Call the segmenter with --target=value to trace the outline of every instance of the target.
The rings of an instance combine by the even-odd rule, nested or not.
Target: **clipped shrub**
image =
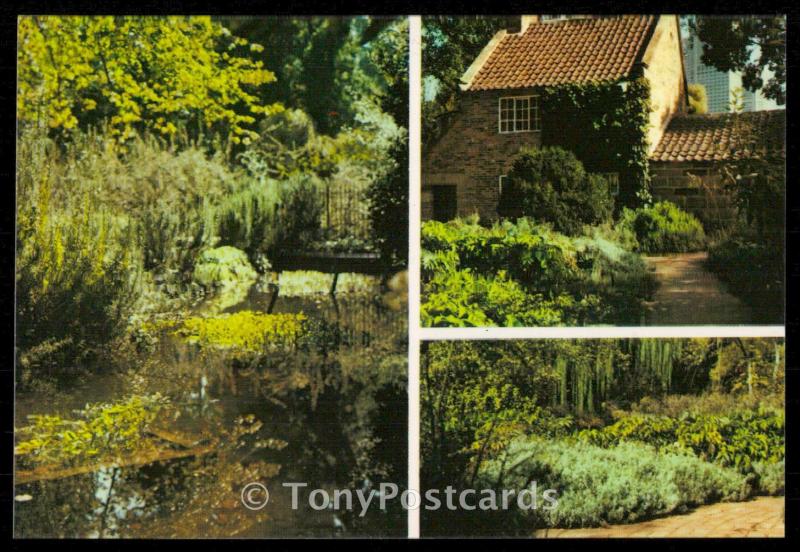
[[[502,217],[531,217],[537,221],[551,223],[555,230],[570,235],[578,235],[584,225],[594,225],[610,220],[613,210],[613,200],[606,180],[599,175],[586,173],[582,164],[572,153],[557,147],[521,149],[508,175],[508,185],[504,186],[498,206],[498,213]]]
[[[706,244],[706,237],[702,224],[695,216],[682,210],[672,202],[662,201],[650,206],[633,210],[625,208],[620,220],[619,225],[630,230],[635,234],[638,245],[637,250],[648,254],[690,252],[702,250]]]
[[[539,508],[530,523],[555,527],[587,527],[613,523],[629,523],[659,515],[683,511],[688,508],[716,501],[743,500],[751,493],[747,478],[734,470],[705,462],[691,455],[658,452],[651,446],[635,443],[624,443],[608,448],[562,440],[550,441],[521,438],[511,443],[503,455],[484,464],[479,475],[479,488],[528,488],[530,481],[536,481],[538,490],[553,489],[557,491],[558,506],[551,509]]]

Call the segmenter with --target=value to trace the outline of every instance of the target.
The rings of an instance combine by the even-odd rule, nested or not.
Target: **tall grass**
[[[55,160],[59,154],[47,142],[22,140],[18,150],[17,191],[17,254],[16,258],[18,375],[24,385],[34,373],[61,376],[73,372],[76,365],[91,360],[109,343],[122,334],[137,299],[137,289],[141,274],[142,256],[137,244],[134,228],[127,220],[102,205],[97,191],[83,182],[68,182]]]

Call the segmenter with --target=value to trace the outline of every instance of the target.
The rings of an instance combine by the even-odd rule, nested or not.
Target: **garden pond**
[[[15,536],[20,537],[208,537],[405,536],[406,514],[399,505],[382,510],[372,506],[363,517],[355,494],[353,511],[311,508],[307,496],[312,489],[376,489],[380,482],[397,483],[402,493],[406,479],[407,437],[407,399],[406,394],[407,318],[404,290],[381,283],[377,277],[349,274],[341,275],[335,297],[328,293],[333,275],[318,273],[281,273],[276,298],[275,285],[255,284],[237,299],[208,302],[184,322],[210,317],[258,320],[268,312],[287,321],[300,320],[309,334],[302,343],[269,344],[254,353],[244,341],[242,347],[212,350],[176,331],[152,330],[137,343],[137,353],[117,370],[95,373],[71,388],[24,392],[16,395],[17,446],[26,435],[20,428],[33,423],[29,415],[47,414],[55,419],[87,418],[86,404],[100,404],[86,427],[106,418],[111,432],[122,434],[139,422],[140,431],[101,463],[77,450],[70,459],[24,465],[18,456],[15,495]],[[261,509],[248,509],[242,505],[242,489],[253,481],[269,488],[269,503]],[[295,509],[287,482],[307,482]]]

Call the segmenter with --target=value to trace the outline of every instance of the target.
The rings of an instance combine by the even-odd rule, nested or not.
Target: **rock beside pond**
[[[206,250],[200,254],[195,266],[193,276],[194,281],[208,290],[222,290],[226,289],[248,287],[254,283],[257,278],[257,273],[250,263],[245,252],[232,246],[224,246]]]

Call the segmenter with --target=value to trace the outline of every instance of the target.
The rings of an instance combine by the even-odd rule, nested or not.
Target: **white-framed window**
[[[535,95],[529,95],[527,96],[519,96],[503,97],[499,98],[498,111],[498,129],[499,133],[531,132],[540,130],[539,97]]]
[[[498,191],[499,195],[502,195],[503,190],[508,181],[508,176],[506,175],[500,175],[498,179]]]
[[[619,179],[619,172],[609,172],[607,173],[597,173],[606,179],[609,185],[609,190],[612,196],[616,196],[619,195],[620,188]]]

